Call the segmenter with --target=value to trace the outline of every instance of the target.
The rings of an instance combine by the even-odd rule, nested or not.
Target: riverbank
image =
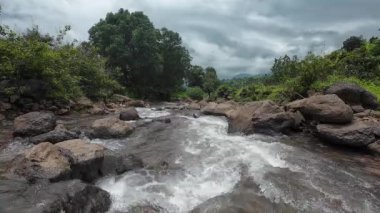
[[[363,147],[343,145],[324,140],[314,133],[315,129],[322,122],[303,115],[300,123],[296,125],[294,112],[269,101],[241,104],[224,102],[185,102],[152,104],[146,108],[139,108],[135,111],[126,105],[120,105],[112,112],[105,114],[76,113],[55,117],[53,127],[49,126],[51,114],[37,114],[36,121],[47,116],[39,125],[47,121],[45,133],[34,136],[11,138],[0,153],[2,179],[0,197],[1,203],[11,203],[15,205],[2,205],[3,212],[20,212],[30,208],[33,212],[62,210],[74,212],[85,207],[88,211],[104,212],[108,209],[112,212],[138,212],[145,209],[154,212],[206,212],[210,209],[229,212],[241,209],[248,211],[254,209],[276,212],[318,212],[321,208],[326,212],[346,212],[355,211],[378,212],[380,208],[377,201],[380,197],[378,193],[380,173],[380,160],[377,141]],[[58,195],[50,196],[52,192],[63,187],[72,191],[62,190]],[[44,189],[36,196],[31,195],[35,187]],[[7,123],[7,128],[3,128],[3,132],[13,132],[13,126]],[[360,118],[377,119],[373,112]],[[51,197],[38,207],[33,207],[47,196]],[[78,203],[71,207],[65,197]],[[352,112],[352,120],[363,114]],[[29,134],[31,127],[26,131],[23,125],[23,134]],[[73,137],[68,142],[66,136],[72,133]],[[332,107],[321,107],[331,111]],[[62,132],[66,132],[61,142]],[[335,124],[344,126],[348,124]]]

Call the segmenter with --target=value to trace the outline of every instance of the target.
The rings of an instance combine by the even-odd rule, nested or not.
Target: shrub
[[[191,87],[189,88],[188,88],[186,92],[188,97],[194,100],[202,100],[205,94],[203,90],[199,87]]]

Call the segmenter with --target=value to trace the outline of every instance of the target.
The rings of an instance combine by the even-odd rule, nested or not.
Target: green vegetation
[[[199,66],[192,66],[189,53],[182,43],[181,35],[165,28],[155,29],[148,17],[141,12],[131,12],[121,9],[116,13],[108,13],[105,19],[100,21],[89,30],[90,42],[65,42],[65,34],[71,29],[68,25],[56,36],[40,33],[37,26],[27,30],[22,34],[17,34],[6,26],[0,26],[0,98],[7,100],[14,96],[31,98],[37,100],[73,100],[83,95],[95,100],[105,99],[115,93],[127,94],[139,98],[147,99],[168,100],[172,98],[191,97],[195,99],[202,99],[205,90],[209,95],[214,92],[219,82],[214,68],[203,69]],[[187,89],[187,87],[196,87]]]
[[[226,81],[218,90],[217,94],[219,98],[232,99],[236,101],[253,101],[267,99],[274,100],[280,102],[289,101],[307,96],[309,92],[314,91],[315,92],[322,91],[333,84],[338,83],[353,83],[363,87],[380,98],[380,38],[374,37],[368,40],[361,37],[357,37],[353,36],[344,41],[342,48],[324,56],[320,56],[310,53],[300,60],[297,56],[290,57],[286,55],[275,60],[271,70],[271,75],[269,75]]]

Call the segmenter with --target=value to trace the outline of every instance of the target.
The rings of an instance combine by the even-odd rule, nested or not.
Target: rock
[[[0,205],[0,212],[17,212],[34,213],[57,212],[83,212],[96,213],[107,212],[111,205],[111,201],[109,193],[95,186],[84,183],[78,180],[65,181],[51,184],[47,183],[40,183],[30,186],[23,182],[12,180],[5,180],[0,182],[0,203],[7,205]]]
[[[136,120],[140,119],[139,115],[137,111],[134,107],[130,107],[126,109],[121,112],[119,118],[121,119],[119,120],[127,121]]]
[[[90,109],[93,107],[93,102],[89,99],[86,97],[82,97],[78,99],[75,102],[74,107],[73,105],[74,110],[79,111],[83,110]]]
[[[123,95],[117,94],[115,94],[111,96],[108,101],[112,103],[128,103],[126,102],[131,101],[131,98],[128,97]]]
[[[241,132],[247,134],[259,133],[273,135],[273,134],[286,133],[291,129],[297,127],[302,120],[302,116],[295,114],[297,113],[286,112],[280,107],[272,101],[261,101],[257,102],[252,102],[238,107],[234,110],[230,111],[227,116],[228,120],[228,132],[231,133]]]
[[[97,138],[120,138],[125,137],[132,133],[134,129],[132,125],[120,120],[121,119],[111,117],[110,118],[106,118],[97,120],[93,122],[92,127],[91,127],[93,131],[93,136]]]
[[[57,110],[55,114],[60,115],[66,115],[70,113],[70,110],[68,109],[62,108],[58,110],[58,112]]]
[[[131,100],[127,102],[127,106],[132,107],[145,107],[145,102],[141,100]]]
[[[0,114],[0,121],[2,121],[6,119],[6,117],[2,114]]]
[[[23,154],[16,157],[11,163],[11,165],[7,172],[11,175],[15,175],[24,178],[30,182],[34,182],[39,179],[47,179],[53,182],[68,179],[70,175],[71,170],[70,165],[72,161],[71,153],[61,148],[50,143],[41,143],[28,150]]]
[[[192,116],[194,117],[192,118],[199,118],[201,116],[199,114],[195,113],[194,112]]]
[[[345,103],[350,105],[353,106],[360,105],[368,109],[377,109],[378,105],[377,99],[376,96],[359,86],[354,84],[342,83],[338,84],[336,84],[332,86],[325,91],[326,94],[335,94],[341,98]]]
[[[286,204],[282,203],[276,203],[265,197],[257,195],[253,193],[245,192],[233,192],[231,193],[227,193],[210,199],[204,202],[193,209],[189,213],[272,213],[276,212],[289,213],[297,212],[297,210],[290,206]]]
[[[92,107],[92,108],[88,110],[88,113],[92,115],[104,115],[108,114],[107,110],[103,108],[97,107],[99,106],[96,106]]]
[[[163,208],[159,206],[151,204],[146,204],[148,205],[139,205],[130,207],[127,213],[166,213],[167,211]]]
[[[135,156],[133,155],[125,155],[122,153],[117,153],[110,150],[105,150],[104,159],[102,165],[101,171],[103,175],[119,175],[131,170],[139,169],[144,167],[143,161]]]
[[[96,144],[92,144],[80,139],[71,140],[62,142],[56,144],[56,146],[70,151],[72,156],[73,160],[71,168],[72,169],[71,174],[72,177],[83,180],[87,182],[91,182],[102,175],[101,171],[105,148],[103,146]]]
[[[4,112],[11,109],[12,107],[12,105],[8,103],[0,102],[0,112]]]
[[[350,123],[353,118],[353,112],[351,108],[347,105],[336,95],[318,95],[308,98],[304,99],[295,101],[290,103],[285,106],[291,111],[300,111],[305,118],[308,119],[313,120],[324,123],[334,123],[341,124]]]
[[[201,105],[198,103],[193,102],[189,104],[188,109],[193,110],[200,110],[201,109]]]
[[[377,141],[380,135],[380,128],[379,123],[377,123],[356,118],[352,123],[344,125],[322,124],[317,125],[317,136],[323,140],[332,143],[340,145],[356,147],[364,147],[368,145]]]
[[[38,144],[44,142],[49,142],[53,144],[60,142],[79,138],[80,134],[81,133],[65,130],[55,130],[30,138],[30,142],[34,144]]]
[[[152,121],[164,123],[168,124],[171,123],[171,119],[169,118],[157,118]]]
[[[352,109],[354,113],[361,113],[365,111],[366,110],[362,107],[364,106],[358,105],[354,105],[356,106],[351,106],[351,110]]]
[[[225,116],[227,116],[227,113],[232,110],[236,109],[237,105],[237,104],[233,102],[229,102],[219,103],[211,102],[209,103],[201,109],[201,112],[206,115]]]
[[[50,112],[31,112],[18,117],[14,120],[14,136],[34,136],[48,132],[52,130],[53,130],[56,125],[56,118],[54,114]]]

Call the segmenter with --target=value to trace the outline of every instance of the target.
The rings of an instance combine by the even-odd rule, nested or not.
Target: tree
[[[343,43],[343,49],[344,49],[349,52],[359,48],[365,43],[365,41],[362,36],[358,37],[359,36],[351,36],[350,38],[346,39]]]
[[[184,82],[185,75],[191,67],[191,58],[188,51],[182,44],[182,40],[179,34],[164,28],[159,31],[159,47],[161,59],[161,65],[162,69],[160,73],[158,74],[157,79],[154,83],[154,87],[156,94],[155,96],[161,99],[169,99],[171,94],[182,86]]]
[[[211,93],[215,91],[217,88],[219,84],[219,82],[216,71],[213,67],[207,67],[205,73],[204,79],[203,90],[208,94],[209,98],[211,97]]]
[[[127,10],[120,9],[117,13],[108,13],[105,19],[96,24],[89,30],[90,38],[90,42],[99,49],[99,53],[107,58],[107,64],[110,69],[120,71],[121,75],[119,81],[123,84],[127,86],[129,90],[137,96],[144,98],[161,98],[166,99],[170,97],[170,93],[183,84],[183,80],[185,75],[190,66],[190,57],[188,52],[183,46],[179,34],[166,29],[156,30],[148,17],[141,12],[135,12],[131,13]]]
[[[187,85],[190,87],[201,87],[203,86],[204,76],[205,75],[204,70],[201,66],[197,66],[197,65],[195,66],[191,66],[191,67],[187,74]]]

